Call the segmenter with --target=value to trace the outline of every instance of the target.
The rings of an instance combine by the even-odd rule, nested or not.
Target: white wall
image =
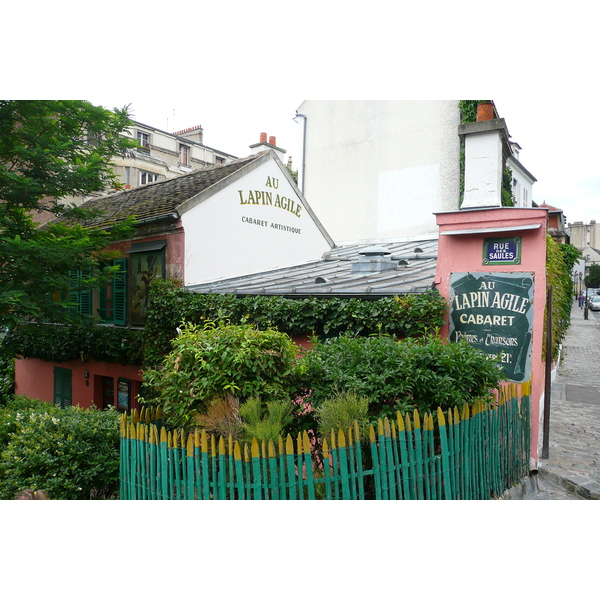
[[[499,129],[477,133],[472,133],[466,136],[465,145],[465,175],[463,208],[492,207],[501,207],[502,165],[502,141]]]
[[[287,178],[280,163],[272,158],[236,181],[205,199],[181,216],[185,234],[185,286],[284,267],[319,259],[331,246],[326,235],[315,222],[294,185]]]
[[[522,170],[517,163],[516,163],[509,157],[507,160],[507,165],[512,169],[513,185],[513,193],[515,200],[515,206],[523,208],[531,208],[533,199],[533,185],[534,181],[525,173]]]
[[[304,195],[335,242],[409,236],[438,232],[433,212],[458,209],[460,177],[459,168],[460,141],[458,134],[459,116],[458,101],[333,101],[307,100],[299,107],[298,112],[307,115],[304,184]]]

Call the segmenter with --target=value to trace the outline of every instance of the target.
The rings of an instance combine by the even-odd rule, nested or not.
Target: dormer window
[[[142,148],[146,148],[149,149],[150,147],[150,134],[146,132],[138,130],[137,133],[137,139],[139,144]]]
[[[182,144],[180,144],[179,151],[179,161],[181,166],[190,166],[190,147]]]

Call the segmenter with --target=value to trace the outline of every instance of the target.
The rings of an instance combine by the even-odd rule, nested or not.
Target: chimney
[[[479,103],[477,107],[477,116],[476,120],[477,122],[490,120],[494,119],[494,106],[493,102],[489,101],[484,101]]]
[[[203,143],[203,129],[201,125],[190,127],[179,131],[173,132],[174,137],[175,136],[183,137],[192,141],[197,142],[201,144]]]
[[[268,137],[266,132],[262,132],[260,135],[260,139],[259,143],[248,146],[257,153],[267,150],[273,150],[281,161],[283,162],[285,157],[286,150],[278,147],[276,144],[276,136],[270,136]]]
[[[493,208],[502,206],[501,196],[503,171],[506,159],[511,153],[508,131],[504,119],[498,118],[492,118],[459,125],[459,135],[464,139],[465,151],[464,196],[460,209],[481,208]],[[494,103],[490,103],[492,110]],[[487,113],[483,110],[483,117]]]
[[[390,251],[386,248],[378,246],[370,246],[359,251],[359,258],[351,262],[351,272],[380,272],[395,269],[398,262],[392,260]]]

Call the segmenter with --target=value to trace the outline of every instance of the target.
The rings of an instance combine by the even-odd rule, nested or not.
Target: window
[[[97,132],[89,132],[87,138],[87,144],[93,146],[99,146],[102,140],[102,136],[101,133]]]
[[[54,405],[55,405],[61,408],[72,406],[72,371],[69,369],[58,367],[54,367]]]
[[[127,259],[115,259],[112,264],[118,267],[111,280],[106,286],[100,289],[80,289],[85,283],[85,279],[89,277],[89,272],[73,271],[69,273],[71,290],[69,296],[72,304],[68,312],[72,316],[79,314],[98,316],[101,322],[124,326],[126,322],[127,310],[126,298],[127,280]]]
[[[139,145],[143,148],[149,148],[150,146],[150,134],[146,132],[140,131],[138,129],[137,134],[137,139],[139,143]]]
[[[102,398],[101,402],[102,410],[105,410],[109,408],[114,408],[114,377],[103,376],[101,379],[101,386]]]
[[[131,168],[127,166],[124,167],[123,178],[123,182],[126,186],[131,184]]]
[[[142,171],[140,171],[140,177],[139,179],[140,185],[144,185],[150,183],[152,183],[159,180],[159,176],[158,174]]]
[[[130,273],[129,292],[131,300],[131,325],[143,325],[146,320],[150,285],[156,278],[165,278],[165,252],[166,240],[159,241],[140,244],[136,249],[135,245],[129,250],[131,254],[130,261]],[[152,244],[161,247],[143,252]]]
[[[180,146],[180,154],[179,159],[180,165],[185,166],[189,166],[190,152],[190,147],[182,144]]]
[[[129,379],[122,378],[118,377],[117,396],[117,410],[121,412],[129,412],[131,409],[132,383],[133,382]]]

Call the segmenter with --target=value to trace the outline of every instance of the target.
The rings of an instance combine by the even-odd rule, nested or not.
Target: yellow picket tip
[[[258,458],[260,457],[259,446],[258,442],[256,438],[253,438],[251,444],[251,454],[252,458]]]
[[[437,412],[438,418],[438,422],[440,426],[445,426],[446,424],[444,414],[441,408],[442,407],[438,407]]]
[[[311,447],[310,442],[307,431],[303,431],[303,437],[304,453],[306,454],[310,454],[310,451]]]
[[[286,454],[290,455],[294,455],[293,441],[290,434],[288,434],[286,440]]]

